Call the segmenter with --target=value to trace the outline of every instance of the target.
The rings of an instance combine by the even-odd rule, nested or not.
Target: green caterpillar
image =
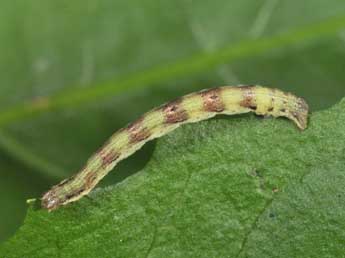
[[[230,115],[250,112],[254,112],[259,115],[266,115],[276,117],[282,116],[291,119],[303,131],[307,126],[308,106],[304,99],[298,97],[293,94],[274,89],[258,86],[239,86],[237,87],[227,86],[205,90],[187,95],[149,111],[134,122],[116,132],[105,144],[105,145],[88,160],[86,166],[78,173],[70,178],[63,181],[44,194],[42,198],[42,207],[50,211],[68,203],[78,200],[89,193],[105,175],[114,168],[117,163],[131,155],[143,146],[146,142],[164,135],[175,129],[183,124],[196,122],[210,118],[218,114],[225,114]]]

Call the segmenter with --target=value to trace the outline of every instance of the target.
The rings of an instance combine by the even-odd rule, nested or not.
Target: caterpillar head
[[[49,212],[54,210],[61,206],[62,205],[64,205],[64,201],[57,193],[53,187],[51,190],[45,193],[41,199],[41,204],[43,208],[48,210]]]

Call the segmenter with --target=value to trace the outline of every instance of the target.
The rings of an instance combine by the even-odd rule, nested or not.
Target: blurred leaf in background
[[[336,0],[280,1],[276,0],[212,1],[192,1],[188,0],[170,1],[112,1],[108,0],[92,1],[32,1],[1,1],[0,8],[0,123],[2,127],[0,137],[0,179],[1,212],[0,217],[0,239],[4,240],[12,234],[21,223],[26,209],[25,199],[38,196],[59,180],[77,171],[91,154],[116,130],[137,117],[146,110],[185,93],[214,86],[240,84],[259,84],[277,87],[306,97],[314,110],[328,107],[345,95],[345,46],[345,2]],[[106,180],[111,185],[143,167],[150,157],[153,148],[151,144],[117,168]]]

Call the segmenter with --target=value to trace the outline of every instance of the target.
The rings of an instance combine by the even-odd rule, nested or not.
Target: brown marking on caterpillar
[[[71,199],[75,197],[80,195],[81,193],[85,191],[85,188],[83,187],[81,188],[76,190],[66,195],[66,199]]]
[[[91,186],[92,186],[94,182],[97,178],[97,175],[93,172],[89,173],[85,178],[85,188],[87,189]]]
[[[112,149],[106,152],[105,149],[101,149],[98,153],[98,154],[102,160],[102,166],[103,168],[106,167],[120,157],[120,153],[119,153]]]
[[[182,98],[181,98],[174,101],[168,103],[162,106],[161,108],[165,116],[165,123],[169,124],[174,123],[182,122],[188,119],[189,118],[188,115],[187,111],[182,108],[181,108],[180,104],[182,103]]]
[[[216,89],[211,89],[200,92],[201,95],[203,99],[203,102],[204,110],[208,112],[220,112],[224,111],[225,107],[225,106],[221,98],[221,89],[219,88],[214,88]]]
[[[256,110],[257,108],[257,106],[254,100],[255,100],[255,95],[253,91],[253,87],[249,86],[244,86],[242,89],[242,87],[240,88],[242,92],[243,96],[243,98],[241,102],[240,101],[240,106],[247,108],[249,108],[253,110]]]
[[[151,132],[145,127],[143,127],[143,117],[142,117],[135,122],[128,125],[127,130],[129,134],[129,141],[130,143],[134,143],[139,142],[145,140],[151,136]]]
[[[275,99],[274,95],[275,95],[277,90],[276,89],[272,89],[271,96],[271,105],[268,109],[268,112],[273,112],[275,108]]]

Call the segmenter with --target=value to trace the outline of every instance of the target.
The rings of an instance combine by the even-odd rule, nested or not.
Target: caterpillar
[[[134,122],[119,130],[87,161],[86,165],[80,172],[56,185],[43,195],[41,202],[42,207],[50,211],[57,209],[61,206],[78,200],[89,193],[106,174],[113,169],[118,162],[126,158],[138,150],[147,142],[151,140],[162,136],[170,132],[183,124],[196,122],[210,118],[218,114],[224,114],[229,115],[253,112],[258,115],[278,117],[286,117],[294,122],[300,130],[304,130],[307,126],[308,106],[305,100],[292,94],[277,89],[273,89],[260,86],[250,85],[246,86],[226,86],[208,89],[186,95],[180,98],[165,104],[146,113]]]

